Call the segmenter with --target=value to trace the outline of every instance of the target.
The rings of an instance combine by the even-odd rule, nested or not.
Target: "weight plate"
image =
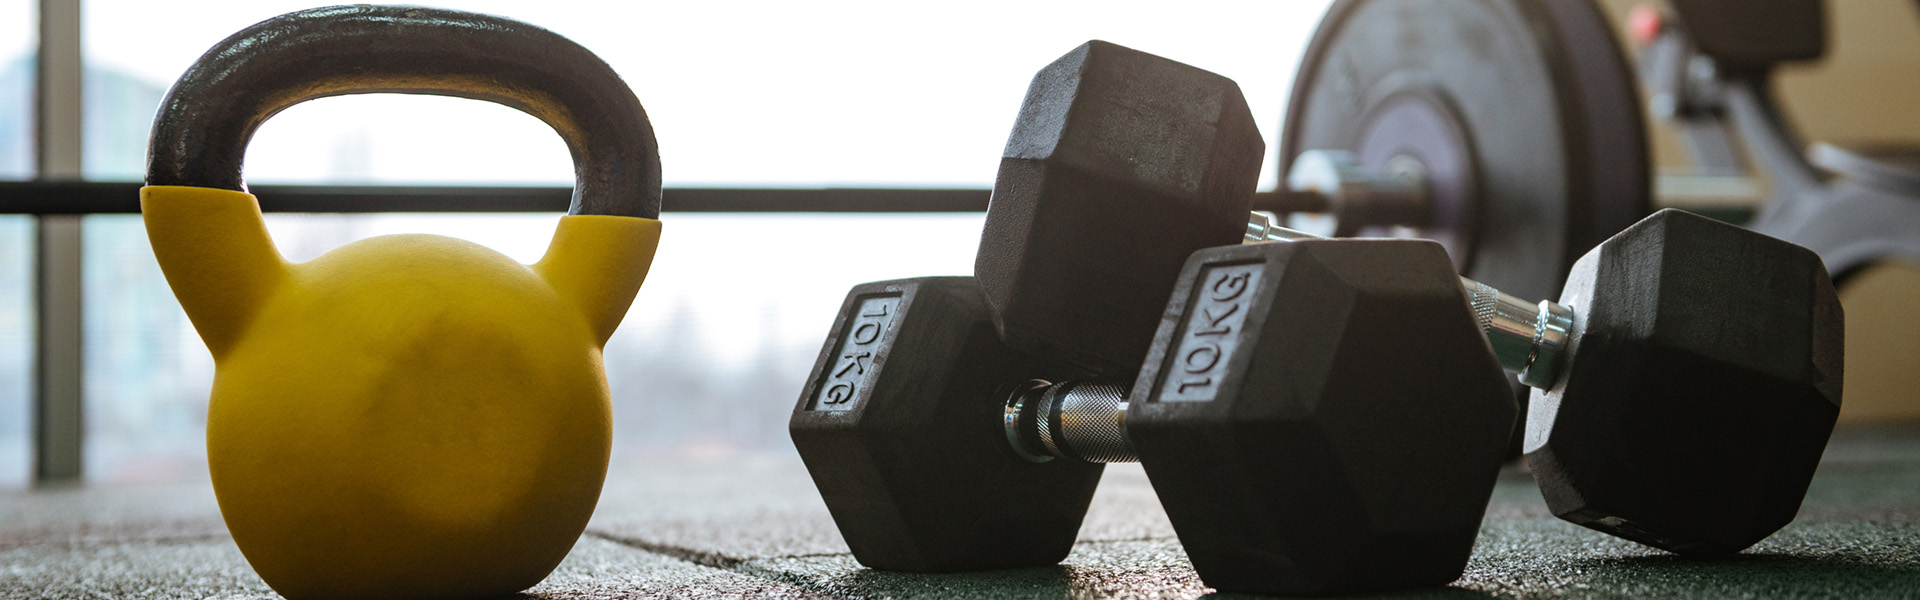
[[[1295,156],[1310,148],[1353,152],[1363,167],[1383,169],[1397,157],[1414,157],[1426,171],[1433,203],[1433,219],[1418,227],[1332,227],[1311,215],[1294,215],[1289,224],[1330,233],[1337,229],[1365,236],[1423,237],[1442,241],[1464,274],[1526,299],[1554,298],[1574,259],[1652,211],[1647,149],[1636,85],[1603,14],[1587,0],[1341,0],[1333,5],[1311,41],[1293,87],[1280,144],[1281,173],[1287,173]]]

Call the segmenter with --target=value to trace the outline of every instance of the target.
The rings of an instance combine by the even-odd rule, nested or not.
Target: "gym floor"
[[[1209,594],[1186,560],[1142,472],[1134,465],[1110,466],[1072,555],[1058,567],[968,574],[922,575],[881,572],[863,568],[852,560],[797,458],[764,458],[716,464],[614,468],[589,531],[559,568],[524,598],[713,597],[914,598],[1190,598]],[[1738,557],[1709,561],[1685,560],[1559,521],[1548,513],[1528,474],[1512,468],[1500,482],[1467,573],[1450,587],[1403,595],[1407,597],[1592,598],[1643,597],[1732,598],[1920,598],[1920,425],[1897,427],[1844,427],[1837,431],[1796,522]],[[0,496],[0,598],[277,598],[252,572],[224,530],[211,489],[205,485],[95,487],[14,492]]]

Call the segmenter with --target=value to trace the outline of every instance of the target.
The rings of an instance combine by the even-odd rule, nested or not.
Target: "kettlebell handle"
[[[260,124],[278,112],[308,99],[359,93],[403,93],[441,95],[489,101],[521,110],[549,124],[563,139],[571,152],[576,178],[569,214],[613,215],[658,219],[661,200],[661,179],[657,145],[649,120],[634,94],[605,62],[574,42],[545,29],[500,17],[424,7],[351,5],[317,8],[285,14],[249,27],[212,47],[181,76],[164,99],[151,132],[147,180],[149,186],[188,186],[246,191],[241,172],[245,149]]]

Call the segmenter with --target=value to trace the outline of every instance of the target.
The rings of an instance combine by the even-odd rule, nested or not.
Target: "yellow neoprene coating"
[[[611,441],[611,408],[600,352],[645,279],[661,231],[658,220],[613,216],[564,216],[543,260],[529,267],[472,242],[432,235],[387,235],[347,244],[305,263],[288,263],[275,250],[253,195],[219,189],[157,186],[142,188],[142,207],[154,252],[177,297],[216,359],[207,426],[209,465],[222,514],[236,543],[265,582],[288,598],[469,598],[511,594],[536,584],[560,562],[584,529],[604,481]]]

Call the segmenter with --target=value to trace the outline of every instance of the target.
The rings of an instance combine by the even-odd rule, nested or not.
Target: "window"
[[[1273,145],[1293,67],[1326,2],[1198,2],[1179,7],[1143,2],[973,2],[934,7],[878,2],[728,2],[625,5],[558,0],[546,3],[454,2],[441,5],[509,16],[554,29],[598,53],[621,73],[648,109],[660,141],[667,185],[675,187],[989,187],[1012,119],[1035,70],[1088,39],[1100,38],[1198,65],[1238,80]],[[604,356],[615,399],[616,461],[659,456],[709,456],[788,451],[786,417],[847,287],[867,280],[970,273],[980,214],[676,214],[668,213],[663,245],[648,282]],[[155,267],[137,215],[97,215],[86,220],[87,473],[95,481],[161,480],[205,476],[202,431],[212,364]],[[263,125],[248,151],[246,179],[256,183],[391,184],[566,184],[572,175],[563,143],[538,120],[504,107],[457,99],[388,95],[332,98],[296,106]],[[90,0],[85,3],[86,174],[96,180],[139,180],[148,122],[167,85],[208,46],[250,24],[310,2],[213,0],[181,5],[123,0]],[[283,254],[300,261],[352,240],[395,232],[444,233],[488,245],[522,262],[539,257],[558,215],[381,215],[271,215],[268,223]]]

